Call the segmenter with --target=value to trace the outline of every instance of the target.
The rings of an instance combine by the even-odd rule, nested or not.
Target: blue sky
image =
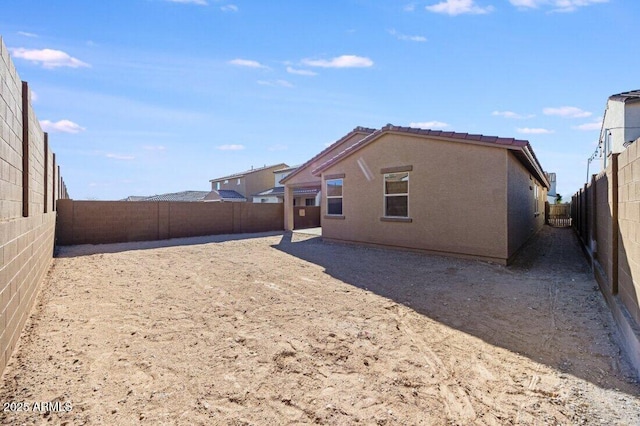
[[[586,181],[588,157],[594,152],[608,95],[640,88],[640,51],[637,40],[640,3],[636,0],[437,0],[419,1],[347,0],[327,2],[296,0],[271,2],[252,0],[55,0],[3,0],[0,6],[0,32],[22,79],[28,82],[34,94],[33,107],[55,151],[71,196],[76,199],[113,199],[186,190],[209,190],[209,179],[263,165],[284,162],[291,165],[302,163],[357,126],[378,127],[389,124],[529,139],[545,171],[558,173],[558,190],[566,199]]]

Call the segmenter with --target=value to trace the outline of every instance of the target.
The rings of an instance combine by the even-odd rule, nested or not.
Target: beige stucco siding
[[[545,202],[547,198],[547,191],[540,182],[533,177],[515,157],[512,153],[508,153],[508,244],[510,257],[532,236],[541,229],[544,223]],[[536,206],[535,190],[538,186],[538,202]]]
[[[421,138],[408,135],[385,134],[378,140],[356,152],[323,172],[323,181],[327,176],[344,174],[343,203],[343,219],[326,218],[326,192],[323,186],[322,215],[323,236],[330,239],[369,243],[497,259],[507,259],[506,204],[507,149],[501,148]],[[383,176],[381,168],[412,166],[409,184],[409,214],[411,222],[388,222],[380,220],[384,213]]]

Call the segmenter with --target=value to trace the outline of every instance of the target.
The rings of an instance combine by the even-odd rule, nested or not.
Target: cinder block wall
[[[618,242],[619,270],[618,292],[622,301],[637,324],[640,325],[640,305],[639,301],[640,289],[640,158],[636,142],[626,150],[619,155],[618,166],[618,189],[619,193],[618,214],[619,237]]]
[[[275,231],[283,230],[284,224],[283,204],[223,203],[215,202],[137,202],[115,201],[78,201],[67,199],[60,199],[57,204],[58,215],[56,235],[56,242],[60,245],[91,244],[100,244],[139,241],[147,241],[196,236]]]
[[[0,375],[9,360],[32,308],[41,283],[49,267],[53,254],[56,215],[54,206],[61,193],[64,184],[54,163],[54,156],[45,141],[47,137],[42,131],[29,102],[29,90],[27,85],[20,80],[1,37],[0,38]]]

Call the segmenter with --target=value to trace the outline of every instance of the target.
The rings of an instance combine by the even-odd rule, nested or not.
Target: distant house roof
[[[233,190],[213,190],[208,192],[203,201],[247,201],[245,197],[241,194]]]
[[[202,201],[209,192],[210,191],[181,191],[183,192],[171,193],[167,193],[158,195],[148,196],[131,196],[127,197],[124,201],[172,201],[191,202]]]
[[[215,182],[223,180],[227,180],[231,179],[240,178],[250,174],[266,170],[274,167],[285,168],[289,167],[287,164],[283,163],[273,165],[260,167],[261,168],[253,168],[249,170],[242,172],[209,180],[211,182]]]
[[[528,141],[512,138],[504,138],[493,136],[486,136],[478,134],[473,134],[414,128],[398,126],[388,124],[377,131],[375,131],[364,138],[348,147],[330,159],[321,164],[311,171],[314,175],[318,175],[323,171],[387,133],[400,133],[461,142],[491,145],[496,145],[504,148],[511,149],[520,162],[548,188],[549,183],[538,160],[535,155]]]
[[[253,195],[254,197],[265,196],[271,196],[284,197],[284,189],[283,185],[278,187],[274,187],[269,189]],[[315,196],[319,192],[319,188],[294,188],[294,196],[298,196],[309,195]]]
[[[273,173],[281,173],[289,171],[292,171],[300,167],[299,163],[298,165],[296,165],[279,169],[273,171]]]
[[[615,94],[609,97],[610,100],[615,100],[619,101],[626,102],[630,100],[632,101],[636,101],[640,100],[640,90],[631,90],[633,91],[624,92],[617,94]]]
[[[315,162],[321,157],[333,149],[346,141],[353,136],[358,133],[365,134],[369,134],[373,133],[377,130],[375,129],[358,126],[346,135],[341,138],[319,153],[303,164],[298,167],[291,173],[279,182],[283,183],[287,181]]]

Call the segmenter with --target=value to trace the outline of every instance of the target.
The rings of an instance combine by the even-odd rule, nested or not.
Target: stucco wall
[[[387,134],[323,172],[323,181],[327,176],[344,173],[343,204],[343,218],[337,219],[326,216],[326,192],[323,187],[322,214],[323,238],[377,244],[486,258],[501,262],[507,258],[507,215],[506,208],[507,166],[506,149],[418,138],[408,135]],[[411,166],[409,189],[409,214],[411,222],[389,222],[380,220],[384,214],[383,177],[382,168]]]
[[[544,214],[545,210],[544,204],[547,199],[547,191],[543,186],[517,159],[511,152],[506,152],[508,172],[508,199],[507,203],[508,219],[508,256],[512,257],[525,242],[541,229],[545,222]],[[537,206],[535,199],[535,191],[536,185],[539,191]]]

